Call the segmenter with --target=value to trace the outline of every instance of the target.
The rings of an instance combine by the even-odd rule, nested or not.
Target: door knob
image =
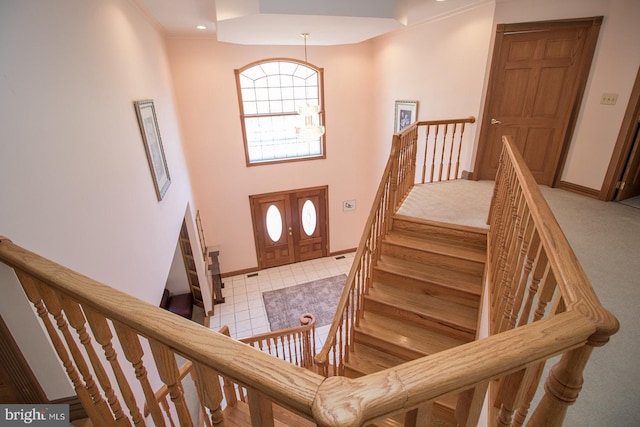
[[[288,228],[288,233],[291,237],[292,233],[292,228],[290,225]]]
[[[493,125],[497,124],[501,124],[502,122],[493,118],[492,118],[490,122]]]

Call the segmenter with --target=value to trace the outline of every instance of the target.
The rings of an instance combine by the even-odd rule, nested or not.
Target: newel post
[[[545,393],[527,425],[533,427],[561,427],[563,423],[568,407],[576,401],[583,384],[583,372],[593,348],[589,343],[583,346],[567,352],[562,355],[560,360],[551,370],[544,386]]]

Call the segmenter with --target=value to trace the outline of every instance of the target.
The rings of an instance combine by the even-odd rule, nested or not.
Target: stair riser
[[[392,283],[396,286],[421,294],[425,294],[455,302],[469,307],[478,308],[480,300],[479,296],[480,288],[480,283],[478,286],[478,293],[469,293],[459,289],[445,287],[439,284],[427,281],[408,277],[377,268],[374,268],[374,280],[387,283]]]
[[[471,341],[475,338],[475,332],[458,325],[449,324],[442,319],[436,319],[427,317],[410,311],[404,310],[394,306],[388,305],[383,302],[371,299],[365,297],[365,311],[371,311],[401,320],[412,322],[417,325],[461,339]]]
[[[382,242],[382,254],[406,260],[419,262],[423,264],[436,266],[477,275],[482,276],[484,268],[484,263],[472,260],[418,249]]]
[[[441,227],[436,225],[405,221],[394,219],[392,227],[392,230],[414,234],[426,238],[434,238],[442,240],[453,241],[469,244],[476,247],[482,248],[486,248],[487,240],[487,234],[483,232],[476,232],[464,230]]]
[[[357,342],[379,350],[408,361],[413,360],[428,355],[409,348],[396,345],[380,339],[374,336],[356,331],[355,340]]]

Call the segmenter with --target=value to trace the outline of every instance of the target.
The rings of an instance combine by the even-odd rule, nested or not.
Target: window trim
[[[326,134],[320,137],[321,150],[321,154],[312,156],[295,158],[287,158],[272,160],[254,161],[250,161],[249,156],[249,150],[247,142],[247,136],[245,124],[245,119],[253,117],[268,117],[293,115],[297,115],[297,112],[287,113],[245,114],[242,95],[242,90],[240,82],[240,74],[246,70],[257,65],[273,62],[289,62],[305,66],[315,71],[318,76],[318,99],[320,107],[319,118],[319,124],[325,127],[324,88],[324,70],[310,63],[292,58],[277,57],[275,58],[269,58],[256,61],[234,70],[235,76],[241,124],[246,166],[256,166],[312,160],[326,159]]]

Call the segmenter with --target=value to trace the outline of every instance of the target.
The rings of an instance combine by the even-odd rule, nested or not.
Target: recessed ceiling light
[[[198,30],[205,30],[208,28],[204,25],[197,25],[196,28]]]

